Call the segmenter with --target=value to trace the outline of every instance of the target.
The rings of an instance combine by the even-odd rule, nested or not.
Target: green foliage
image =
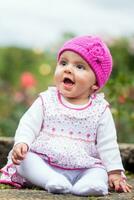
[[[118,40],[113,42],[113,43],[110,47],[113,58],[113,71],[110,79],[107,85],[104,89],[104,90],[107,95],[108,99],[111,104],[111,109],[113,112],[113,114],[116,124],[118,136],[119,141],[124,142],[128,142],[133,143],[134,141],[133,133],[134,127],[134,81],[133,77],[134,69],[133,65],[134,61],[134,49],[132,49],[132,43],[130,43],[131,40],[124,38],[122,38]]]
[[[11,189],[16,188],[10,185],[4,184],[0,184],[0,190]]]
[[[4,48],[0,48],[0,113],[0,136],[14,136],[15,131],[17,127],[19,120],[22,115],[37,96],[39,92],[45,90],[48,86],[53,84],[53,75],[56,63],[56,54],[58,46],[65,40],[75,35],[71,34],[65,33],[63,38],[55,46],[45,50],[39,49],[24,49],[13,47]],[[133,77],[134,71],[134,42],[133,38],[121,38],[117,40],[110,40],[109,46],[113,56],[113,72],[111,78],[106,86],[103,90],[105,92],[106,98],[110,102],[111,108],[116,124],[118,136],[120,142],[134,142],[133,132],[134,128],[134,81]],[[27,78],[26,74],[27,71],[29,73]],[[22,77],[24,78],[24,82],[22,81]]]
[[[0,136],[13,136],[17,127],[19,120],[22,115],[33,101],[36,95],[41,91],[45,89],[48,85],[52,83],[52,75],[54,70],[53,68],[55,61],[54,56],[48,52],[45,52],[39,49],[22,49],[14,47],[9,47],[7,48],[1,48],[0,51],[0,103],[1,107],[0,112]],[[27,72],[32,74],[30,75],[36,80],[37,84],[32,86],[23,87],[21,78],[22,74]],[[45,68],[49,63],[51,64],[50,69],[51,69],[50,73],[44,76]],[[28,84],[27,82],[26,80],[26,84]]]

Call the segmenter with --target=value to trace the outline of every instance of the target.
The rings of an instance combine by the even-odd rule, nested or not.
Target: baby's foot
[[[99,183],[93,184],[83,183],[81,184],[80,180],[79,182],[75,184],[72,188],[72,194],[85,196],[91,195],[95,196],[104,195],[108,194],[108,190],[106,185],[100,184]]]
[[[58,193],[56,194],[60,193],[64,193],[62,194],[69,193],[71,190],[72,186],[68,179],[65,177],[60,175],[55,177],[54,177],[50,180],[48,181],[45,187],[46,190],[51,193]]]

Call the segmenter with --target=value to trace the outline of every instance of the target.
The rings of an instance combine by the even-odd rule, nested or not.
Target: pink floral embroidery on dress
[[[96,138],[98,121],[108,105],[108,103],[104,100],[104,96],[101,94],[91,96],[91,103],[83,109],[71,109],[65,106],[60,102],[58,97],[56,88],[51,86],[47,91],[40,94],[42,105],[44,112],[44,117],[43,121],[42,128],[39,135],[36,139],[31,145],[31,151],[35,152],[51,165],[65,169],[77,169],[95,167],[104,167],[101,161],[98,153],[96,147]],[[11,152],[8,157],[8,162],[6,166],[1,170],[2,174],[0,182],[7,183],[11,184],[17,187],[21,187],[28,183],[27,181],[16,173],[16,167],[11,161]]]
[[[96,163],[103,167],[98,153],[96,147],[95,143],[96,139],[96,134],[94,135],[97,131],[97,127],[98,121],[101,116],[107,105],[107,104],[104,100],[104,96],[100,94],[100,95],[93,96],[91,104],[87,107],[87,106],[83,109],[72,109],[67,106],[62,104],[57,92],[56,88],[49,88],[48,92],[40,94],[44,100],[44,105],[46,113],[45,112],[44,120],[45,124],[50,126],[47,129],[43,128],[42,132],[35,142],[31,146],[31,150],[43,156],[44,154],[44,159],[48,161],[51,165],[55,165],[62,168],[71,169],[86,168],[93,167]],[[53,130],[56,126],[55,131]]]

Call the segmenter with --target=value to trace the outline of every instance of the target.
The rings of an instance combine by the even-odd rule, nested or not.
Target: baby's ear
[[[99,88],[99,86],[95,84],[91,86],[91,90],[94,92],[98,90]]]

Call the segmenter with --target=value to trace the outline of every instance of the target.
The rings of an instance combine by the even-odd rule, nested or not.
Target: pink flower
[[[91,45],[93,46],[88,47],[89,54],[93,57],[93,59],[99,62],[102,62],[103,60],[104,54],[104,50],[101,45],[102,44],[97,43],[95,44]]]
[[[29,72],[25,72],[21,75],[20,82],[21,82],[21,86],[26,89],[29,88],[34,87],[36,84],[36,80],[33,74]]]
[[[22,102],[23,100],[24,102],[24,98],[25,98],[23,93],[21,92],[16,92],[14,95],[14,101],[18,103]]]

